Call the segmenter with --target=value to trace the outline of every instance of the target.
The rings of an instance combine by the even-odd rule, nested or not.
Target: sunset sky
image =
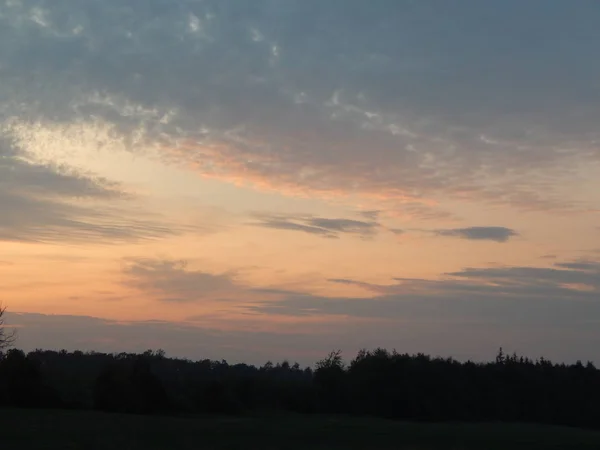
[[[18,347],[126,351],[164,348],[168,355],[259,363],[287,358],[309,364],[338,347],[350,359],[359,348],[381,347],[475,360],[492,359],[498,349],[565,361],[600,359],[600,6],[597,1],[521,0],[101,0],[0,0],[0,300],[8,309],[7,323],[18,329]]]

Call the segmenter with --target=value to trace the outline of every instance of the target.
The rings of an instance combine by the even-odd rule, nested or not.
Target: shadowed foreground
[[[490,424],[412,424],[376,419],[355,419],[329,416],[262,418],[167,417],[126,415],[76,411],[1,409],[2,450],[55,449],[148,449],[288,449],[411,449],[481,449],[600,449],[600,433],[568,428],[530,425]]]

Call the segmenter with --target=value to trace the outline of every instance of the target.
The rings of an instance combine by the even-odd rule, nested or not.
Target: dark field
[[[288,416],[280,418],[201,418],[154,417],[70,411],[30,410],[0,410],[1,435],[0,446],[1,450],[106,449],[130,450],[179,449],[312,449],[408,449],[412,450],[443,449],[573,449],[600,449],[600,433],[567,428],[527,425],[485,424],[411,424],[375,419],[359,419],[336,417],[316,417]]]

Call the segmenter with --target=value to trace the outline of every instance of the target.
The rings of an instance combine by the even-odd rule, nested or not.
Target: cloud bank
[[[293,358],[310,365],[333,348],[342,348],[350,358],[358,349],[382,346],[408,352],[422,352],[439,355],[452,355],[459,359],[490,360],[500,346],[534,357],[542,356],[563,361],[586,360],[599,361],[600,355],[596,350],[600,342],[599,323],[600,261],[577,261],[561,262],[549,267],[520,267],[468,268],[438,280],[410,279],[398,278],[390,285],[372,284],[350,279],[335,279],[330,282],[359,286],[372,292],[372,298],[323,297],[286,290],[263,290],[237,285],[226,277],[186,268],[184,263],[171,260],[136,261],[126,272],[133,284],[162,300],[167,292],[185,299],[203,302],[212,291],[233,289],[247,295],[227,307],[245,311],[249,320],[258,315],[264,320],[294,317],[298,320],[291,330],[288,322],[281,323],[280,330],[256,331],[251,322],[237,322],[237,330],[223,330],[199,325],[192,317],[182,322],[150,321],[126,322],[86,317],[12,313],[7,315],[7,325],[19,328],[19,345],[26,349],[37,348],[42,341],[45,347],[105,351],[143,351],[149,348],[164,348],[172,355],[196,358],[209,358],[258,363],[275,359]],[[323,318],[317,324],[301,321],[314,316]],[[182,307],[185,303],[174,303],[169,307]]]
[[[516,325],[546,328],[549,334],[555,330],[576,329],[596,326],[600,312],[598,297],[600,290],[600,263],[594,261],[559,263],[551,267],[514,267],[470,268],[448,274],[443,278],[435,280],[396,278],[392,284],[380,285],[349,279],[330,279],[331,282],[357,286],[373,292],[372,298],[331,298],[300,294],[282,296],[278,302],[269,301],[259,305],[251,305],[250,309],[264,314],[323,315],[399,320],[403,323],[419,322],[436,323],[442,326],[446,323],[456,323],[504,326],[507,330]]]
[[[581,164],[599,164],[597,120],[600,112],[596,84],[600,69],[596,56],[600,34],[596,25],[600,12],[588,2],[575,9],[559,3],[483,1],[467,5],[445,5],[435,1],[409,2],[377,1],[368,7],[356,0],[321,2],[258,0],[249,5],[234,1],[150,0],[125,8],[119,0],[74,5],[68,1],[25,0],[0,4],[1,116],[26,127],[34,123],[104,122],[134,150],[157,145],[167,162],[193,168],[203,175],[299,194],[361,195],[422,208],[422,218],[441,211],[431,198],[465,199],[529,210],[583,210],[590,206],[560,187],[575,182],[575,172]]]
[[[339,278],[328,280],[333,283],[355,286],[371,292],[371,297],[325,297],[297,291],[293,289],[249,286],[237,281],[234,273],[212,274],[195,269],[187,269],[187,262],[168,259],[130,260],[130,264],[124,268],[125,284],[143,290],[159,300],[174,298],[180,301],[203,301],[214,297],[214,293],[224,296],[233,295],[237,300],[228,306],[235,309],[263,315],[296,316],[332,316],[407,322],[448,323],[472,323],[500,325],[508,327],[517,326],[547,327],[550,333],[554,328],[573,328],[596,325],[600,316],[600,262],[580,260],[556,263],[548,267],[524,266],[469,268],[447,274],[437,279],[410,279],[399,277],[393,279],[391,284],[374,284],[358,280]]]

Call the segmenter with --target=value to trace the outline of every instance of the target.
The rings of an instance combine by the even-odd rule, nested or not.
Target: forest
[[[205,359],[196,361],[167,357],[163,351],[147,351],[141,354],[35,350],[27,354],[15,348],[0,353],[0,407],[72,409],[155,415],[194,415],[211,414],[245,416],[291,413],[309,414],[339,414],[351,416],[374,417],[419,422],[518,422],[600,428],[600,371],[591,363],[557,364],[542,358],[535,360],[499,351],[494,360],[486,363],[464,362],[421,354],[411,355],[380,349],[362,350],[347,364],[339,351],[333,352],[310,368],[284,361],[276,364],[268,362],[260,367]]]

